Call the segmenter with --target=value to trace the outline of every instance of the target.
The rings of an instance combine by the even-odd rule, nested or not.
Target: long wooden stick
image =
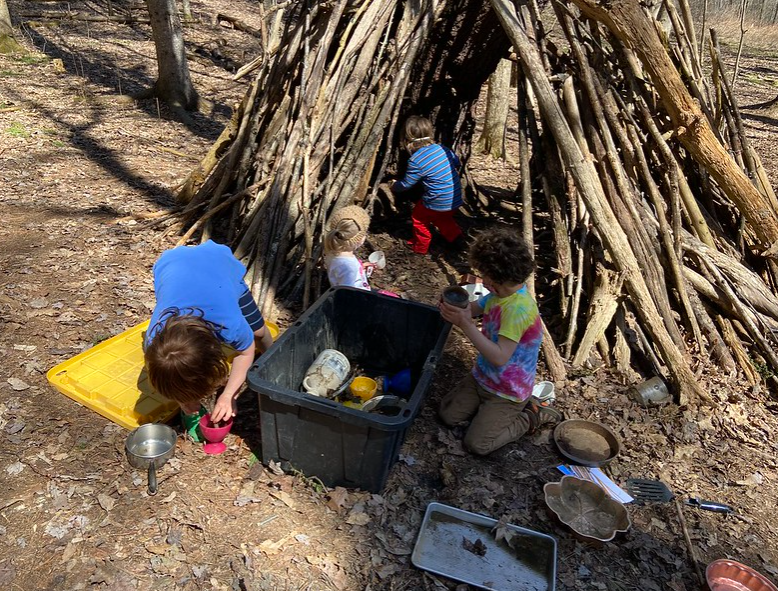
[[[683,512],[682,506],[677,497],[674,501],[677,512],[679,522],[686,545],[689,552],[689,556],[699,580],[700,585],[705,585],[706,583],[697,555],[696,549],[691,539]]]
[[[620,226],[606,198],[593,164],[585,159],[577,145],[543,69],[536,51],[519,25],[514,8],[507,0],[490,0],[517,53],[521,58],[525,73],[533,86],[544,121],[555,138],[601,237],[614,259],[618,269],[625,273],[625,284],[645,325],[671,371],[679,392],[679,398],[684,404],[689,398],[710,401],[710,397],[701,389],[682,354],[676,347],[666,330],[648,290],[626,236]]]
[[[586,16],[602,22],[614,33],[623,44],[636,52],[646,68],[667,112],[671,118],[677,137],[693,157],[711,176],[722,190],[742,212],[760,242],[761,249],[767,249],[778,240],[778,206],[767,199],[754,187],[744,173],[739,169],[716,137],[708,121],[690,94],[664,48],[655,28],[642,11],[638,3],[631,0],[612,0],[606,4],[593,0],[572,0]]]

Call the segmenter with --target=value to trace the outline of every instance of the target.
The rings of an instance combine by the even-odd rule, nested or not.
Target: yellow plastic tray
[[[156,393],[151,386],[145,369],[142,345],[143,333],[148,327],[149,321],[145,321],[50,369],[47,373],[47,380],[62,393],[125,428],[133,429],[142,424],[153,422],[167,422],[178,412],[178,404]],[[275,341],[279,333],[278,326],[268,320],[267,324]]]
[[[142,336],[150,321],[146,321],[97,345],[54,367],[46,373],[48,381],[62,393],[125,428],[132,429],[149,422],[167,422],[178,410],[178,404],[156,393],[151,386],[145,369],[142,345]]]

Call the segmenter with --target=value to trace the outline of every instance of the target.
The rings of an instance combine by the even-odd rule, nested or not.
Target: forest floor
[[[155,100],[137,104],[119,97],[153,83],[155,72],[154,48],[146,25],[69,20],[26,22],[23,38],[28,56],[0,56],[0,269],[0,487],[0,586],[5,589],[422,590],[459,588],[455,582],[413,568],[409,558],[427,504],[439,501],[555,536],[558,542],[557,589],[699,590],[698,570],[716,558],[732,557],[778,580],[778,443],[778,405],[765,394],[699,365],[700,380],[719,403],[714,411],[693,406],[644,409],[629,398],[624,380],[595,365],[557,386],[558,406],[569,416],[599,421],[617,432],[623,448],[607,471],[618,484],[629,477],[662,478],[680,498],[695,495],[735,506],[734,516],[682,508],[683,523],[674,503],[629,507],[632,529],[609,543],[595,547],[579,541],[546,512],[542,486],[561,477],[555,466],[562,463],[546,429],[483,459],[466,454],[457,435],[439,424],[435,411],[439,399],[471,366],[474,350],[453,330],[425,405],[412,426],[383,493],[323,489],[307,478],[261,467],[251,442],[259,426],[258,398],[247,391],[241,398],[238,420],[224,456],[206,457],[199,446],[180,438],[175,455],[160,472],[160,494],[149,498],[144,475],[128,466],[123,447],[127,431],[57,392],[46,380],[47,369],[147,319],[153,306],[151,264],[178,236],[133,217],[169,208],[171,195],[215,139],[247,87],[247,80],[233,81],[230,69],[256,55],[259,40],[206,17],[185,29],[194,84],[213,107],[187,126],[171,120]],[[430,304],[465,269],[462,258],[434,246],[431,257],[415,257],[402,248],[410,228],[407,220],[376,220],[370,240],[387,255],[388,266],[372,283]],[[742,106],[768,100],[778,93],[778,51],[746,49],[737,91]],[[510,160],[506,163],[475,156],[470,166],[479,184],[509,194],[518,182],[515,121],[510,130]],[[774,157],[778,120],[745,109],[746,128],[776,186],[778,170]],[[255,4],[234,0],[220,10],[257,28]],[[283,330],[299,312],[278,307],[273,317]],[[44,9],[34,2],[9,2],[13,15]],[[469,230],[502,220],[463,218]],[[90,12],[94,7],[74,2],[69,9]]]

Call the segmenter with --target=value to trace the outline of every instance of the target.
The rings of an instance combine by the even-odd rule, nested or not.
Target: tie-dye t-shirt
[[[525,286],[510,296],[503,298],[490,294],[480,299],[479,304],[484,310],[482,321],[482,333],[495,343],[502,336],[518,343],[516,349],[508,362],[501,366],[496,366],[479,354],[472,374],[484,389],[506,399],[522,401],[530,397],[534,384],[540,347],[542,339],[542,324],[537,305]]]

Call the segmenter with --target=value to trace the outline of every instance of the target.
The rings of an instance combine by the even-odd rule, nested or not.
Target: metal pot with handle
[[[148,470],[148,495],[155,495],[157,491],[157,482],[156,471],[160,468],[174,455],[177,436],[175,430],[165,424],[157,423],[149,423],[140,426],[133,430],[126,439],[125,448],[127,458],[131,466],[140,470]]]

